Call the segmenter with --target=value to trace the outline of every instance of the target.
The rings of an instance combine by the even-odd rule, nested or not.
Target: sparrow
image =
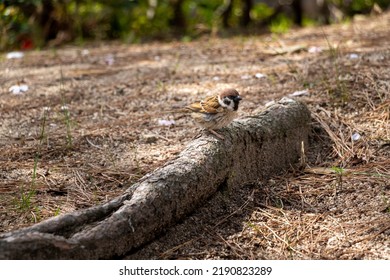
[[[207,97],[203,100],[193,103],[185,107],[184,111],[190,112],[191,116],[196,123],[201,127],[209,131],[219,138],[224,140],[224,137],[215,131],[224,127],[231,123],[237,115],[239,104],[242,99],[237,90],[230,88],[222,91],[215,95]]]

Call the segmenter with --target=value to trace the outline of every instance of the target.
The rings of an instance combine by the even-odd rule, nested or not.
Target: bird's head
[[[237,90],[230,88],[231,89],[226,89],[220,92],[218,96],[218,101],[221,106],[229,110],[233,111],[237,111],[239,104],[239,103],[242,99]]]

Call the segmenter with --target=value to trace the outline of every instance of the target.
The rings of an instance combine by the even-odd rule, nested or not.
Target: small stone
[[[146,144],[150,144],[155,143],[157,142],[158,138],[156,135],[152,134],[145,134],[144,136],[143,134],[143,139]]]

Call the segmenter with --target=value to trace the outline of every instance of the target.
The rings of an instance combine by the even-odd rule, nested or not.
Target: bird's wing
[[[187,106],[187,108],[191,110],[191,111],[205,113],[215,114],[221,111],[220,104],[219,104],[217,96],[209,96],[211,97],[206,97],[205,100],[191,104],[192,105]]]

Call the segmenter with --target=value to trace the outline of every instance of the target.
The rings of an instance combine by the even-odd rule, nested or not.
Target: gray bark
[[[234,121],[228,128],[223,129],[224,141],[207,134],[189,143],[185,150],[175,159],[142,178],[139,182],[129,187],[124,194],[102,205],[52,218],[28,228],[0,235],[0,259],[106,259],[123,256],[126,252],[138,248],[155,237],[167,227],[188,215],[221,187],[233,189],[245,184],[263,180],[290,167],[301,158],[302,142],[307,149],[310,124],[310,112],[304,104],[288,99],[284,99],[259,114]]]

